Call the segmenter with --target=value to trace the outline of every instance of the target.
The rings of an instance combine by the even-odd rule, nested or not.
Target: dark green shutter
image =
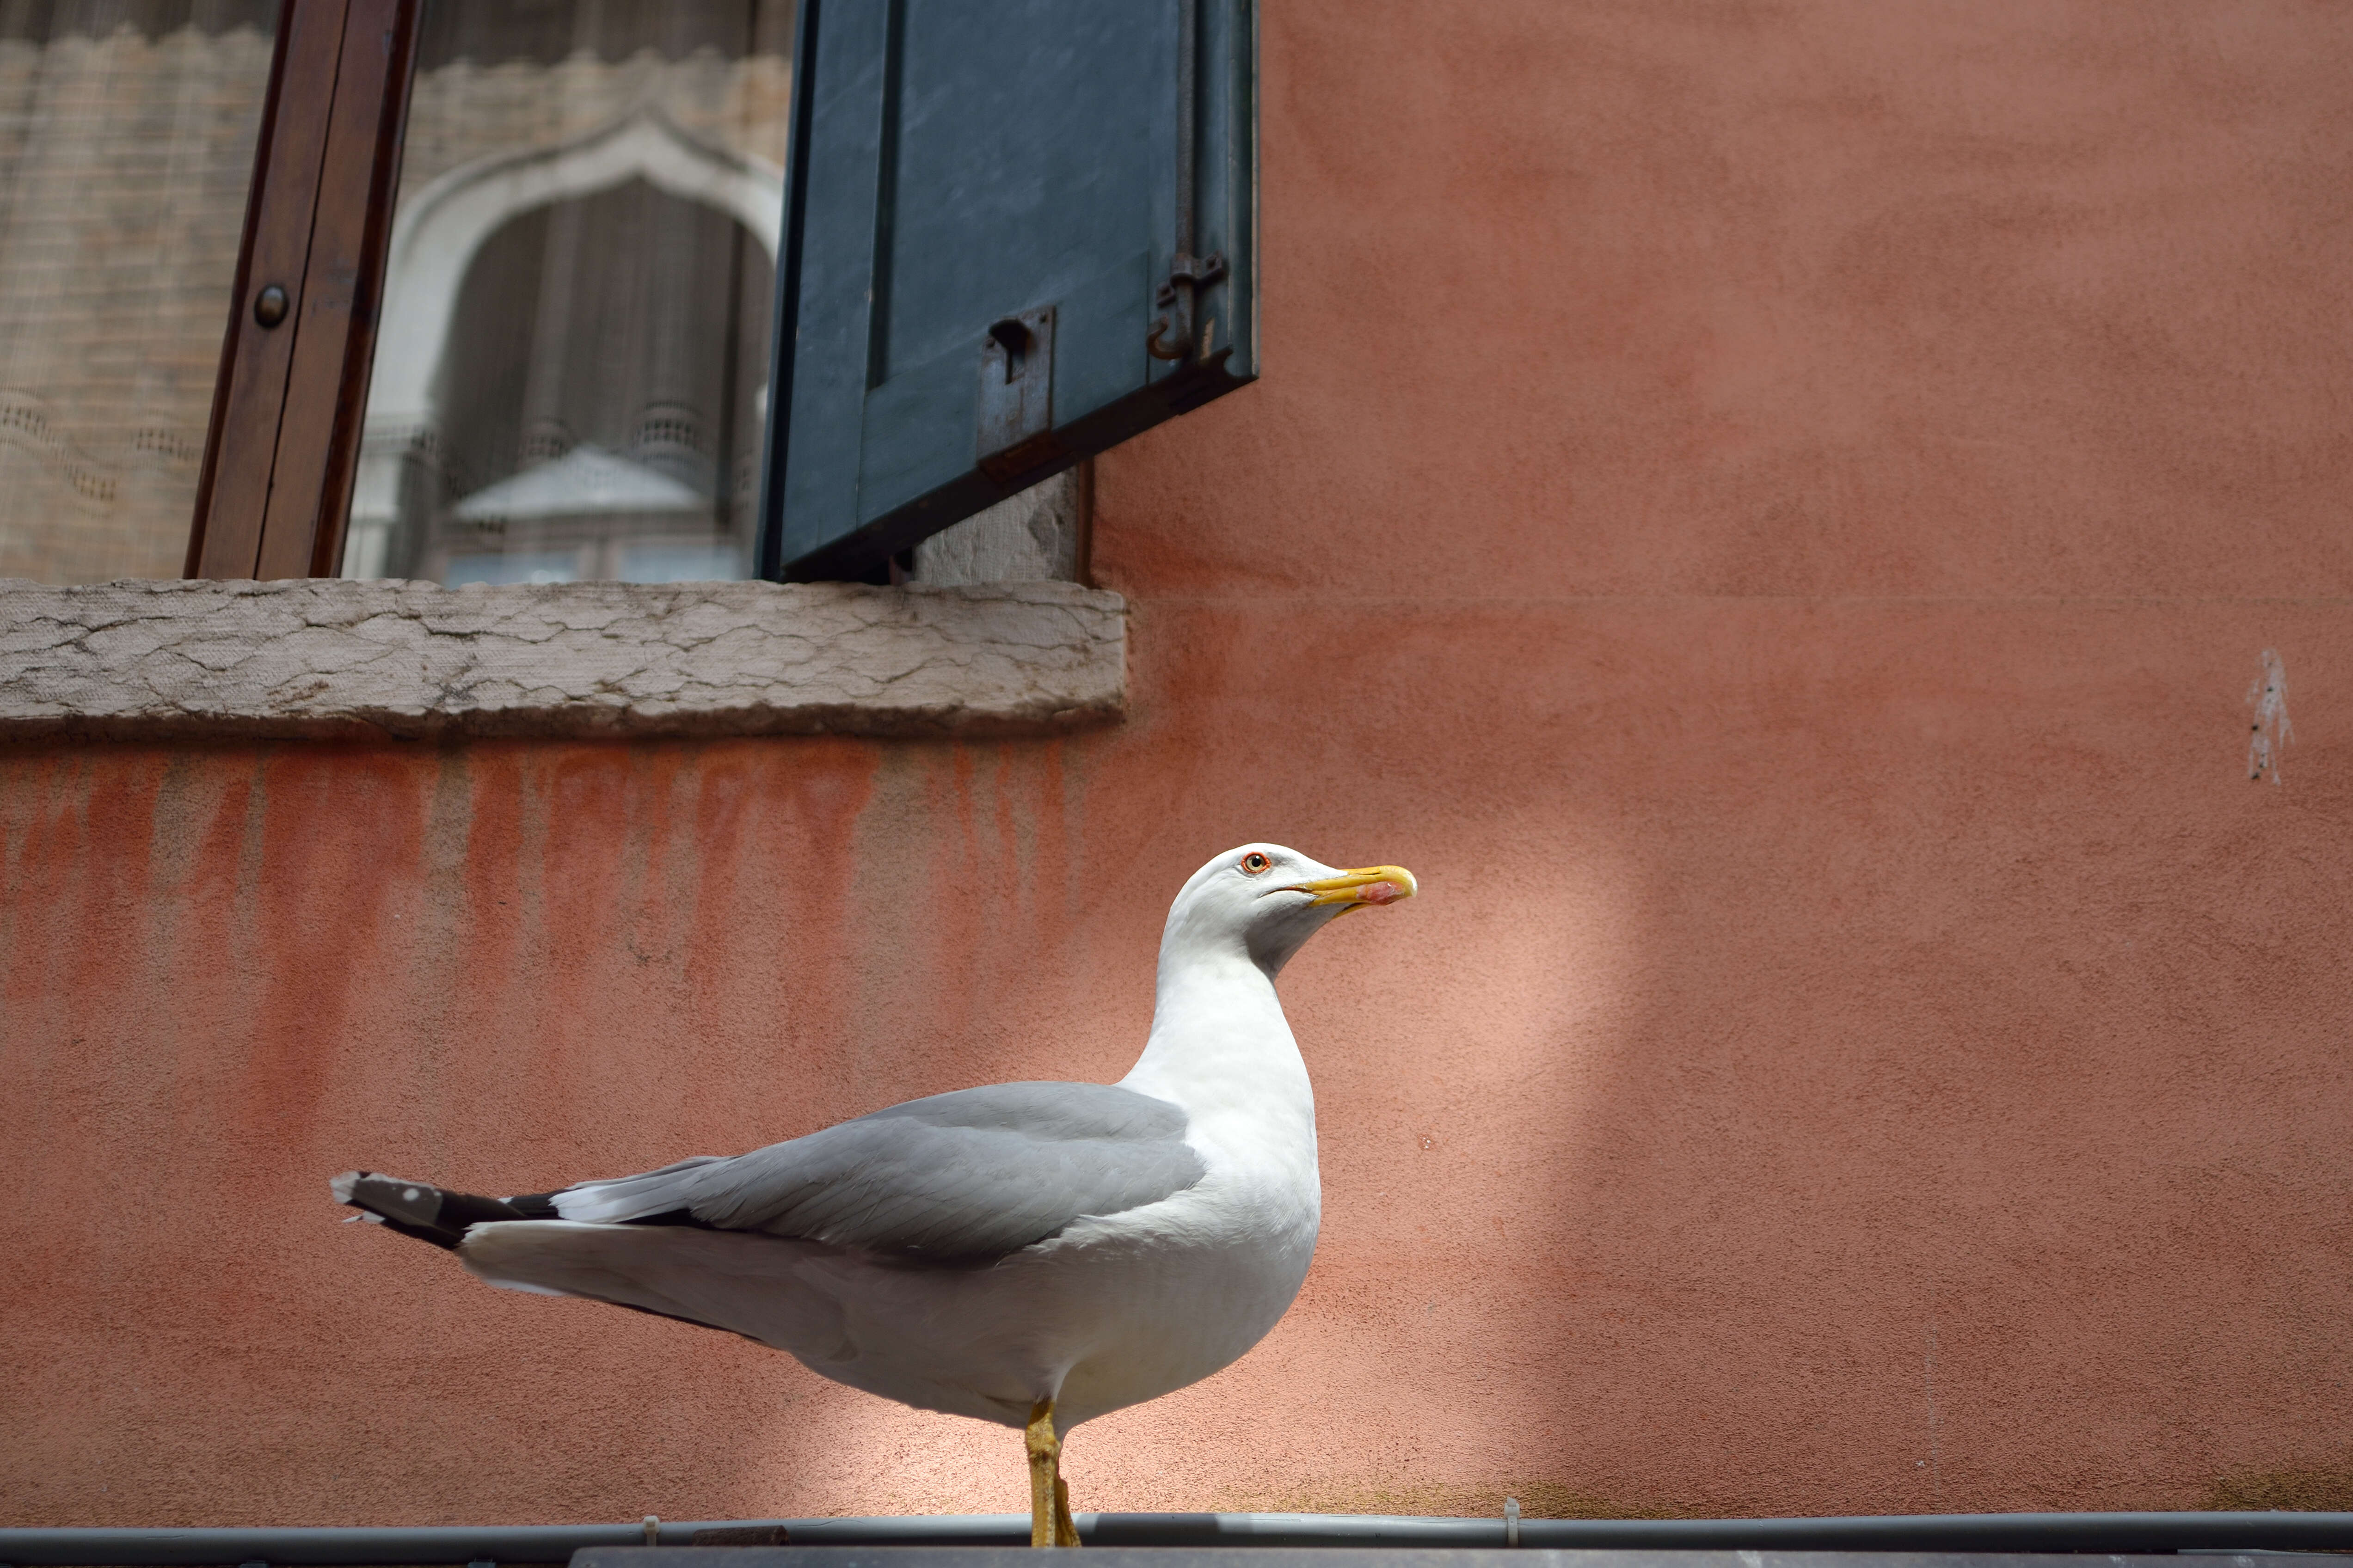
[[[871,578],[895,552],[1018,490],[1256,376],[1254,12],[1250,0],[803,0],[771,403],[762,574],[791,580]]]

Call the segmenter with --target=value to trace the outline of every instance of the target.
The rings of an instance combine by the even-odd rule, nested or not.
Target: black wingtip
[[[332,1179],[331,1189],[337,1202],[356,1208],[386,1227],[447,1249],[453,1249],[463,1240],[463,1223],[452,1226],[444,1217],[446,1194],[431,1184],[353,1170]]]

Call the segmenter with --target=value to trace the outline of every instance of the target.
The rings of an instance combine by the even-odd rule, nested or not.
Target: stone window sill
[[[807,734],[1034,736],[1119,719],[1124,713],[1124,601],[1067,581],[886,588],[843,584],[593,583],[450,589],[415,581],[136,581],[73,587],[0,581],[0,741],[511,736],[560,738]]]

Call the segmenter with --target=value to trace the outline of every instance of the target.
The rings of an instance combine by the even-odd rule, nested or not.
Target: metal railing
[[[1093,1546],[1285,1546],[1466,1548],[1564,1548],[2147,1553],[2185,1552],[2353,1551],[2353,1512],[2142,1512],[2138,1513],[2038,1513],[1704,1520],[1522,1520],[1261,1513],[1093,1513],[1075,1516],[1083,1542]],[[999,1514],[576,1525],[400,1528],[0,1529],[0,1568],[189,1568],[261,1564],[270,1568],[358,1568],[362,1565],[558,1564],[586,1547],[689,1546],[723,1531],[739,1543],[746,1531],[778,1532],[793,1545],[1027,1545],[1029,1516]]]

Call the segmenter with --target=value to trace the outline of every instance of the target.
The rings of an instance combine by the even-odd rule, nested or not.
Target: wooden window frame
[[[237,268],[191,524],[185,576],[206,579],[282,579],[339,575],[359,460],[425,0],[281,0]],[[1177,321],[1178,353],[1154,350],[1149,379],[1134,395],[1038,440],[1043,458],[997,472],[979,458],[948,516],[921,503],[787,562],[783,461],[796,403],[792,359],[780,352],[800,319],[802,240],[813,153],[815,2],[800,0],[795,31],[793,121],[771,354],[776,356],[756,521],[758,578],[897,580],[904,550],[946,525],[1155,424],[1256,378],[1255,9],[1250,0],[1224,0],[1208,27],[1199,0],[1177,0],[1182,110],[1172,281],[1160,291],[1184,305],[1183,318],[1164,315],[1152,338]],[[1216,232],[1227,254],[1195,279],[1197,109],[1207,103],[1214,125],[1201,190],[1229,208]],[[1215,285],[1229,333],[1211,353],[1192,343],[1188,323],[1200,289]]]
[[[287,578],[336,574],[357,464],[423,0],[282,0],[229,313],[185,560],[188,578]]]

